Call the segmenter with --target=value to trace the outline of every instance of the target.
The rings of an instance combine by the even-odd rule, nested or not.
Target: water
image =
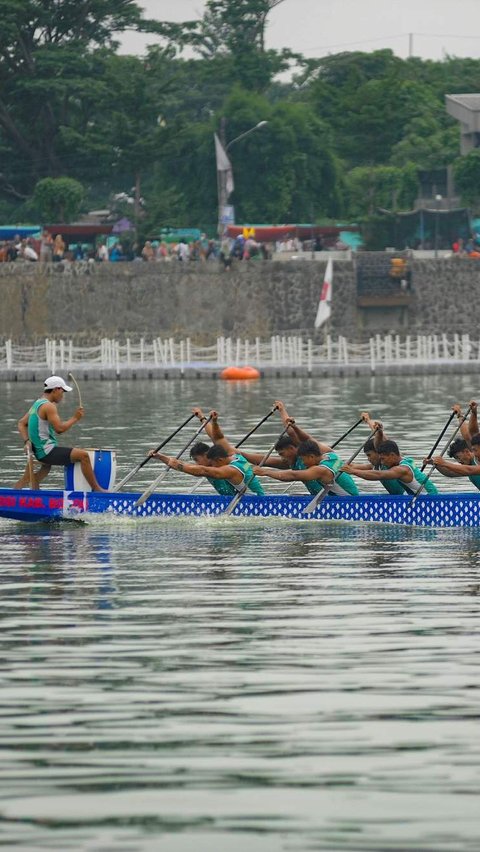
[[[356,524],[316,524],[244,519],[97,520],[89,525],[37,526],[0,521],[0,784],[0,846],[14,850],[92,850],[96,852],[242,850],[478,850],[480,842],[478,795],[480,784],[479,689],[480,532],[473,530],[428,530]],[[213,383],[93,383],[82,386],[88,417],[72,434],[76,443],[117,447],[123,472],[183,419],[194,402],[219,407],[229,435],[240,437],[260,418],[278,395],[286,399],[299,421],[320,437],[337,437],[365,406],[384,418],[387,432],[418,458],[432,445],[453,400],[471,398],[467,379],[286,380],[239,387]],[[2,482],[13,482],[22,461],[14,425],[33,395],[30,385],[9,385],[2,395]],[[272,419],[251,444],[264,450],[281,429]],[[174,474],[170,484],[190,489],[193,482]],[[358,445],[362,435],[349,439],[346,454]]]

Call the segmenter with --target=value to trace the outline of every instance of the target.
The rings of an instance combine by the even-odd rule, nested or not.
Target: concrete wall
[[[224,272],[216,265],[147,264],[139,263],[69,267],[65,270],[58,266],[45,269],[33,264],[23,266],[0,264],[0,338],[26,343],[48,336],[72,338],[78,341],[95,341],[102,337],[190,336],[199,342],[207,342],[219,335],[254,337],[296,331],[313,334],[313,325],[326,262],[253,262],[237,265],[231,272]],[[357,308],[354,261],[334,263],[333,303],[330,330],[334,335],[342,334],[352,340],[364,338],[373,331],[407,333],[440,333],[467,332],[474,336],[480,335],[480,261],[454,258],[450,260],[412,261],[413,285],[412,301],[408,308]]]

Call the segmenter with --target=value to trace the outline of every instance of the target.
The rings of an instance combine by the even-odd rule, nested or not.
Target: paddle
[[[470,408],[469,406],[466,413],[459,422],[452,436],[448,440],[439,456],[443,456],[447,450],[449,446],[453,441],[460,430],[463,424],[470,414]],[[423,482],[412,497],[412,503],[416,500],[423,490],[426,484],[430,478],[435,468],[433,466]],[[447,424],[434,448],[435,450],[441,438],[445,433],[448,424]],[[449,424],[456,413],[454,411],[449,420]],[[433,449],[428,458],[432,456],[434,451]],[[422,468],[423,471],[425,464]]]
[[[336,441],[331,445],[332,450],[333,449],[338,445],[353,431],[362,423],[364,422],[362,418],[361,418],[348,430]]]
[[[115,493],[118,491],[128,482],[151,460],[152,456],[148,454],[142,461],[121,480],[121,482],[112,489]],[[178,434],[196,415],[192,414],[173,432],[155,448],[155,452],[158,452]]]
[[[232,499],[223,515],[230,516],[246,492],[250,484],[254,477],[254,473],[245,484]],[[258,466],[261,467],[265,465],[265,463],[274,450],[277,443],[286,433],[290,427],[290,423],[284,429],[261,460]]]
[[[249,437],[255,433],[260,427],[265,422],[273,415],[278,408],[278,406],[274,406],[269,412],[269,413],[260,420],[242,439],[235,444],[235,447],[238,448],[247,441]]]
[[[143,504],[155,490],[158,485],[168,474],[171,468],[167,465],[166,469],[155,479],[134,503],[135,508]],[[188,442],[179,452],[174,458],[179,459],[188,449],[193,443],[200,433],[212,419],[211,414],[206,420],[202,422],[200,426]]]
[[[78,403],[79,407],[83,407],[80,389],[76,380],[71,372],[69,372],[68,375],[68,379],[72,381],[76,388],[78,396]]]
[[[37,485],[36,482],[34,468],[34,458],[32,450],[30,441],[28,440],[26,444],[27,460],[29,474],[30,486],[31,490],[36,490]]]
[[[332,486],[341,474],[341,470],[336,473],[332,482],[318,493],[314,497],[306,507],[302,510],[302,514],[311,514],[325,498],[329,492]],[[350,465],[363,449],[365,441],[363,441],[359,448],[348,460],[346,464]],[[372,438],[378,430],[378,426],[371,433],[369,438]]]
[[[427,459],[433,457],[434,453],[438,446],[441,440],[444,436],[454,417],[456,412],[454,410],[449,417],[445,426],[441,432],[430,452],[427,457]],[[423,472],[427,465],[427,461],[424,461],[420,470]]]

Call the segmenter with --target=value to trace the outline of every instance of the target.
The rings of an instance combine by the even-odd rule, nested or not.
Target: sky
[[[361,50],[366,52],[390,47],[399,57],[406,58],[413,43],[413,56],[441,60],[445,55],[480,58],[480,0],[285,0],[270,15],[266,46],[277,49],[286,47],[312,58],[345,51]],[[201,17],[206,4],[203,0],[136,0],[145,11],[146,17],[174,21],[191,20]],[[147,44],[155,43],[155,38],[128,33],[123,37],[121,51],[127,53],[143,53]]]

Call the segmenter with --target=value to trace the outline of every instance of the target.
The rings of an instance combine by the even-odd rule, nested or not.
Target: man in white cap
[[[80,462],[82,472],[93,491],[105,491],[97,482],[88,453],[85,449],[58,446],[57,435],[67,431],[84,416],[84,407],[78,407],[73,416],[66,421],[62,421],[58,413],[57,404],[62,401],[65,392],[69,392],[73,389],[59,376],[51,376],[45,380],[43,396],[35,401],[29,410],[18,422],[18,429],[24,441],[27,454],[32,452],[42,466],[38,474],[34,474],[34,484],[37,489],[39,481],[47,476],[51,466],[66,466],[71,462]],[[27,468],[21,479],[16,483],[15,488],[22,488],[30,482],[30,468],[27,464]]]

